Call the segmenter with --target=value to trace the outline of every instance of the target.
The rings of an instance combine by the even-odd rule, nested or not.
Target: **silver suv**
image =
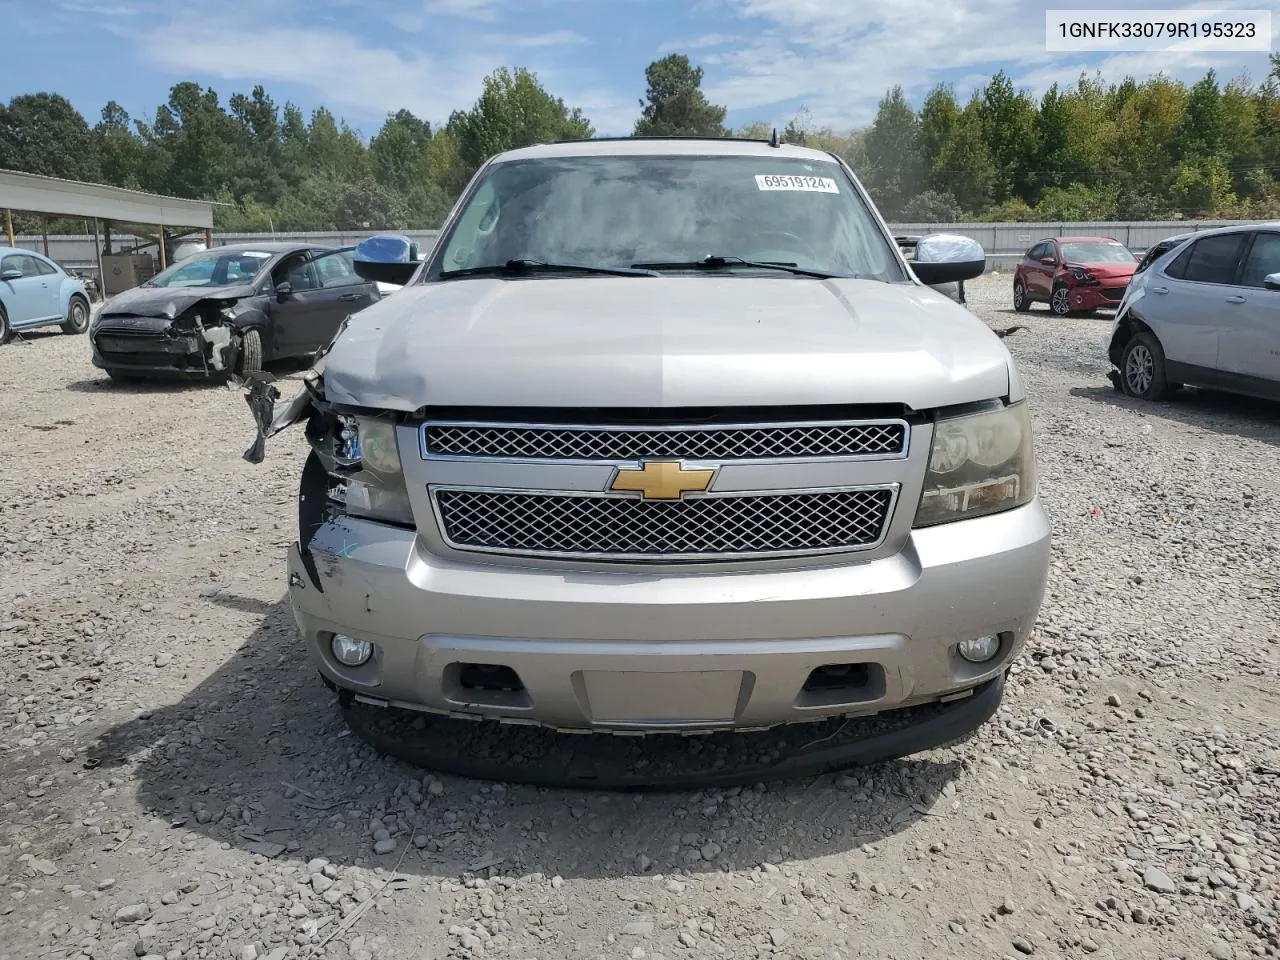
[[[1158,401],[1184,384],[1280,400],[1280,222],[1217,229],[1185,236],[1144,265],[1113,320],[1108,351],[1114,384],[1129,396]]]
[[[497,155],[476,174],[423,263],[358,263],[366,278],[406,284],[395,296],[350,318],[297,398],[274,409],[256,391],[260,439],[304,417],[313,452],[302,474],[299,541],[289,552],[290,601],[316,664],[343,701],[570,729],[632,733],[744,729],[934,704],[933,718],[864,751],[864,757],[910,753],[963,737],[996,711],[1006,672],[1034,624],[1045,588],[1051,527],[1038,499],[1025,391],[1003,341],[965,309],[924,284],[958,282],[983,272],[982,248],[964,238],[925,237],[910,268],[861,186],[840,158],[815,150],[752,141],[627,139],[538,146]]]

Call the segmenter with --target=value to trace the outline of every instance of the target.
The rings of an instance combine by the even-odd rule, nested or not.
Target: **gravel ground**
[[[965,746],[815,781],[671,795],[569,793],[438,778],[382,758],[347,734],[333,701],[304,660],[284,597],[284,550],[294,533],[300,430],[274,439],[260,468],[240,459],[253,431],[242,396],[217,386],[114,386],[91,367],[84,338],[44,334],[0,348],[0,391],[9,399],[0,466],[0,958],[398,958],[951,957],[1239,958],[1280,955],[1280,702],[1276,555],[1280,532],[1277,407],[1192,392],[1165,406],[1128,402],[1109,387],[1101,347],[1107,320],[1011,314],[1007,276],[969,283],[970,307],[994,326],[1028,325],[1008,338],[1033,398],[1043,496],[1056,524],[1052,579],[1037,632],[995,720]]]

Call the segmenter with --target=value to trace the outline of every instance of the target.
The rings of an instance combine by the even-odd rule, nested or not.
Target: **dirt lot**
[[[970,307],[994,326],[1029,325],[1008,339],[1032,394],[1044,499],[1056,525],[1052,579],[1037,632],[996,720],[967,746],[812,782],[676,795],[564,793],[438,778],[381,758],[352,738],[301,651],[284,597],[284,549],[294,535],[296,479],[304,450],[299,430],[273,440],[260,468],[240,459],[253,431],[242,396],[218,386],[113,386],[90,365],[85,338],[46,334],[0,347],[0,393],[7,399],[0,450],[0,958],[398,958],[949,957],[1237,958],[1280,955],[1280,705],[1277,574],[1280,419],[1274,406],[1194,393],[1162,406],[1124,401],[1104,379],[1104,318],[1053,320],[1041,307],[1027,319],[1009,312],[1007,276],[970,284]]]

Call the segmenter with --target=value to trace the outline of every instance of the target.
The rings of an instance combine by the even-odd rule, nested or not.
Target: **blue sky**
[[[1054,80],[1073,82],[1080,72],[1101,69],[1107,79],[1164,73],[1193,80],[1213,65],[1225,81],[1247,68],[1256,80],[1267,73],[1266,54],[1192,53],[1046,54],[1043,10],[1105,6],[1029,0],[879,0],[874,5],[856,0],[215,0],[205,3],[156,0],[0,0],[5,41],[0,100],[42,89],[65,94],[93,124],[107,99],[119,100],[134,116],[150,116],[174,82],[188,78],[216,89],[223,98],[262,82],[279,104],[290,99],[308,111],[323,103],[370,137],[387,112],[404,106],[434,123],[474,102],[483,76],[499,65],[528,66],[552,92],[585,111],[601,134],[630,132],[644,88],[643,70],[650,61],[671,51],[686,52],[705,68],[704,88],[715,102],[728,105],[731,125],[760,120],[782,124],[804,104],[817,124],[846,129],[867,123],[886,88],[900,82],[916,104],[935,82],[953,82],[962,97],[1000,68],[1038,95]],[[1126,1],[1126,8],[1261,9],[1266,3],[1225,1],[1193,3]]]

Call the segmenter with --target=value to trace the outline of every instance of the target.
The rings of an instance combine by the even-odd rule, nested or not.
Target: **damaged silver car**
[[[378,707],[614,734],[741,731],[844,716],[910,716],[905,730],[860,741],[850,761],[909,754],[968,736],[998,709],[1007,672],[1033,627],[1046,585],[1051,527],[1038,498],[1027,392],[999,335],[931,285],[960,282],[984,271],[983,249],[967,237],[923,237],[909,265],[851,169],[835,155],[770,141],[623,139],[542,145],[497,155],[476,174],[424,262],[356,263],[364,277],[407,285],[393,297],[350,318],[291,400],[263,377],[245,381],[260,434],[245,458],[259,462],[267,436],[303,420],[312,450],[301,476],[298,540],[288,557],[291,606],[316,666],[348,711]]]
[[[93,363],[115,380],[145,377],[179,377],[218,378],[255,373],[270,361],[313,356],[330,341],[345,317],[381,299],[377,285],[357,275],[351,250],[294,243],[256,243],[221,247],[191,256],[165,269],[150,280],[107,301],[89,328]]]

